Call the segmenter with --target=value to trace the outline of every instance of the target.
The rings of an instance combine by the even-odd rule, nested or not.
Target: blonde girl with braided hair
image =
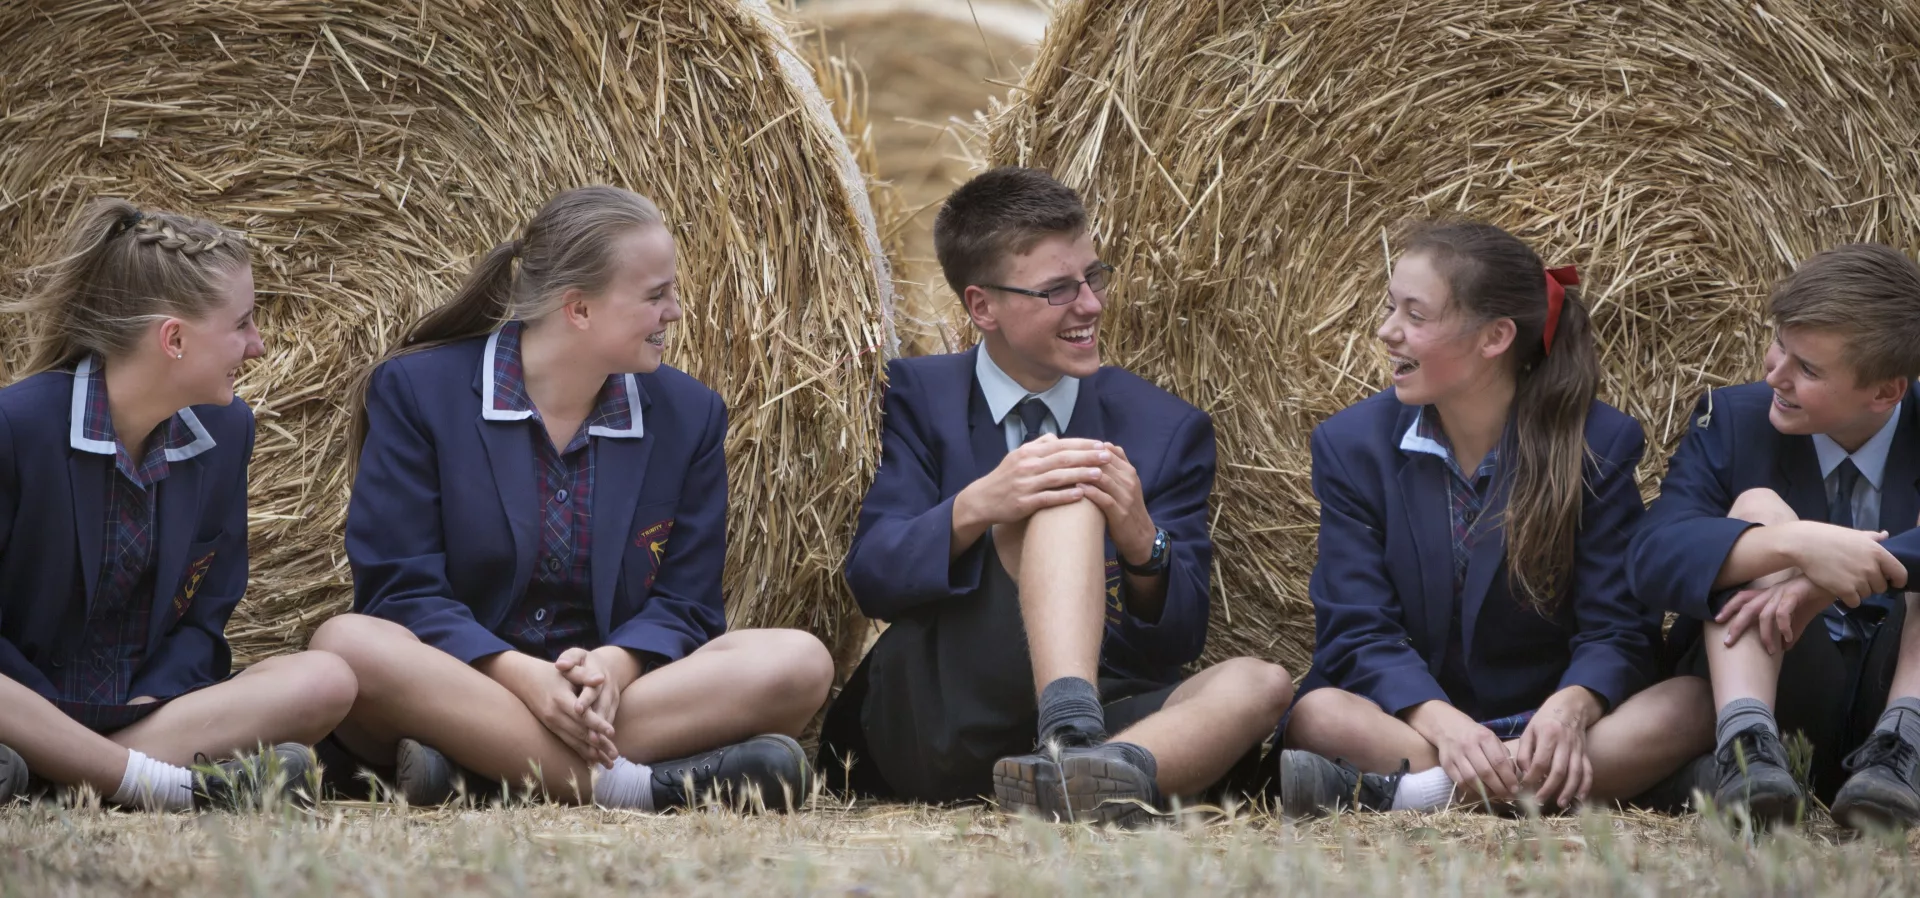
[[[0,802],[27,792],[28,771],[51,787],[89,787],[117,806],[158,810],[251,806],[274,796],[309,796],[310,744],[342,720],[357,689],[350,668],[333,654],[309,652],[267,659],[234,676],[224,629],[247,581],[247,470],[254,439],[254,415],[233,393],[243,363],[262,355],[248,247],[242,235],[204,220],[101,198],[81,210],[55,259],[31,271],[34,293],[6,307],[28,324],[26,368],[0,392]]]

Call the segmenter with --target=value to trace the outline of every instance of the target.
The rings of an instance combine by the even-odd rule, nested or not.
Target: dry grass
[[[473,257],[513,232],[554,191],[590,182],[620,183],[659,200],[678,236],[688,321],[674,333],[669,359],[723,393],[730,407],[731,547],[724,585],[735,625],[804,626],[832,640],[852,608],[839,571],[859,500],[876,464],[880,364],[892,350],[889,277],[856,168],[806,69],[761,0],[549,0],[528,4],[446,0],[199,0],[135,5],[111,0],[15,0],[0,5],[0,270],[10,274],[40,255],[73,208],[96,194],[115,194],[245,229],[252,237],[268,357],[245,371],[239,390],[260,415],[251,491],[252,583],[228,633],[245,659],[297,646],[321,619],[345,607],[349,591],[341,534],[349,478],[344,448],[350,381],[422,311],[447,297]]]
[[[507,810],[405,810],[392,806],[338,803],[313,814],[157,816],[33,805],[0,811],[0,896],[256,894],[407,896],[645,893],[688,895],[786,894],[1042,896],[1088,894],[1324,894],[1370,896],[1502,894],[1772,895],[1884,895],[1913,893],[1920,879],[1910,854],[1920,838],[1844,840],[1828,825],[1756,840],[1696,818],[1606,815],[1540,820],[1502,820],[1471,813],[1377,815],[1295,826],[1261,815],[1173,825],[1144,833],[1112,833],[1006,817],[987,810],[825,806],[799,815],[755,818],[716,812],[669,816],[538,806]]]
[[[1046,166],[1085,195],[1105,254],[1123,276],[1104,326],[1109,362],[1127,366],[1212,412],[1220,431],[1212,656],[1251,653],[1302,665],[1312,638],[1307,590],[1318,509],[1309,492],[1307,434],[1316,423],[1385,383],[1373,332],[1385,290],[1385,237],[1402,218],[1480,216],[1517,232],[1553,264],[1578,263],[1587,282],[1606,370],[1601,397],[1641,419],[1651,440],[1641,482],[1651,490],[1697,396],[1708,387],[1754,379],[1764,344],[1763,294],[1792,262],[1839,242],[1868,239],[1920,251],[1920,3],[1915,0],[1543,2],[1527,0],[1072,0],[1061,5],[1015,104],[994,122],[991,160]]]

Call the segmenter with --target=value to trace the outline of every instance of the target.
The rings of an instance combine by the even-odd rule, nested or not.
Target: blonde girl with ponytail
[[[690,805],[711,793],[783,809],[804,798],[811,780],[797,737],[823,703],[834,670],[820,640],[793,630],[727,630],[720,585],[726,545],[726,409],[717,393],[661,361],[669,332],[681,318],[675,240],[655,204],[628,190],[602,186],[565,191],[548,202],[516,237],[486,252],[455,296],[424,318],[368,379],[355,432],[360,451],[345,537],[355,585],[354,612],[324,623],[312,644],[344,656],[359,677],[359,700],[322,752],[331,770],[370,769],[415,804],[442,803],[465,788],[486,794],[531,786],[555,800],[652,811]]]
[[[234,675],[224,629],[247,584],[247,471],[254,440],[254,415],[233,391],[243,364],[262,355],[248,248],[242,235],[200,219],[103,198],[88,205],[73,223],[59,256],[32,273],[38,289],[8,309],[24,318],[29,332],[24,373],[0,392],[0,801],[25,789],[27,772],[54,786],[89,787],[118,806],[165,810],[253,805],[275,793],[311,799],[309,744],[342,719],[356,691],[352,673],[339,658],[315,651],[268,659]]]

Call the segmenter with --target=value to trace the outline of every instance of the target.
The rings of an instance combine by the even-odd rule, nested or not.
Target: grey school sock
[[[1893,732],[1909,745],[1920,748],[1920,698],[1907,697],[1894,700],[1882,714],[1874,732]]]
[[[1047,684],[1042,691],[1038,705],[1039,736],[1042,742],[1070,739],[1098,742],[1106,736],[1104,714],[1096,686],[1078,677],[1062,677]]]
[[[1718,711],[1716,730],[1716,752],[1727,745],[1736,734],[1757,725],[1762,726],[1778,739],[1780,732],[1774,713],[1765,703],[1756,699],[1744,698],[1729,702]]]

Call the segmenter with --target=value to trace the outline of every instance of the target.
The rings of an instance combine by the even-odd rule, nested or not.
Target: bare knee
[[[747,631],[752,634],[751,644],[743,647],[756,659],[761,675],[755,685],[759,701],[767,707],[785,709],[810,715],[824,703],[835,673],[831,654],[819,639],[804,631],[788,629]]]
[[[325,651],[310,650],[266,660],[257,665],[259,674],[271,675],[287,684],[289,711],[295,711],[302,722],[311,721],[317,737],[329,731],[347,715],[357,697],[358,681],[351,667],[341,657]]]
[[[336,616],[322,623],[309,642],[309,651],[334,656],[343,661],[357,681],[380,680],[395,662],[393,648],[396,642],[419,644],[418,638],[405,628],[392,622],[366,615],[349,613]]]
[[[1369,713],[1383,713],[1371,701],[1341,689],[1326,687],[1311,691],[1298,697],[1292,704],[1292,713],[1289,723],[1289,732],[1306,736],[1344,732],[1361,717]]]
[[[1280,665],[1249,657],[1236,657],[1218,664],[1220,680],[1250,705],[1253,712],[1259,719],[1267,720],[1266,729],[1277,725],[1292,700],[1294,685],[1289,673]]]
[[[1735,500],[1729,510],[1727,517],[1765,525],[1776,525],[1796,520],[1797,516],[1779,494],[1769,488],[1754,488],[1741,493]]]
[[[1038,531],[1057,532],[1062,529],[1075,530],[1095,530],[1104,531],[1105,525],[1104,513],[1088,499],[1082,499],[1066,504],[1045,508],[1035,512],[1028,518],[1025,530],[1028,535]]]

